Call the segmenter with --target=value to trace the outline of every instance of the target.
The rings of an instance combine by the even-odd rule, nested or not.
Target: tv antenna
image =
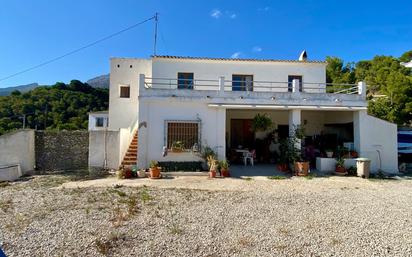
[[[154,44],[153,55],[156,56],[157,41],[158,25],[158,12],[156,12],[154,17],[155,23],[154,38]]]

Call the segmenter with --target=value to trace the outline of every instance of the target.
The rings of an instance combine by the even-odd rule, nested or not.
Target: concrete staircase
[[[138,138],[138,131],[136,131],[131,142],[127,151],[122,162],[122,165],[126,166],[130,166],[135,165],[137,164]]]

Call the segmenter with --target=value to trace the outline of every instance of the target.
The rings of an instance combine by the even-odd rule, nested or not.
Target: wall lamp
[[[271,100],[275,100],[276,98],[277,97],[273,96],[272,95]]]
[[[244,99],[244,97],[242,96],[238,97],[241,99]]]
[[[342,100],[338,98],[335,98],[334,101],[337,102],[342,102]]]

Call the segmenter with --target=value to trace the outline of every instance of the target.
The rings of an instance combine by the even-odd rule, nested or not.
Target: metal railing
[[[219,80],[196,79],[186,79],[164,78],[157,78],[145,77],[145,88],[160,89],[177,89],[182,90],[180,89],[197,90],[212,90],[216,91],[219,90]]]
[[[227,80],[221,81],[217,79],[216,80],[208,79],[188,79],[166,78],[157,78],[145,77],[145,88],[149,89],[153,89],[200,90],[208,90],[217,91],[222,88],[225,91],[267,92],[284,93],[293,92],[293,82],[265,81],[261,81]],[[359,87],[357,84],[331,83],[324,83],[302,82],[297,85],[296,91],[306,93],[318,93],[341,94],[359,94]],[[223,83],[222,87],[219,83]]]

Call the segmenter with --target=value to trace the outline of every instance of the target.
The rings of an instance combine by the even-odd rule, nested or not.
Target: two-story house
[[[397,152],[396,125],[367,115],[366,85],[363,81],[355,85],[334,85],[326,83],[326,63],[322,61],[296,60],[272,60],[154,56],[149,59],[123,58],[112,58],[110,65],[110,96],[108,118],[108,128],[91,131],[89,165],[94,166],[103,166],[115,168],[122,164],[128,165],[135,164],[142,168],[147,168],[151,160],[164,161],[195,161],[200,159],[198,152],[202,147],[209,146],[217,152],[219,159],[235,159],[237,148],[256,149],[260,161],[273,161],[269,145],[277,142],[282,138],[287,137],[291,130],[298,125],[304,125],[306,145],[312,146],[314,156],[322,155],[326,148],[335,148],[340,145],[345,145],[358,152],[359,156],[371,158],[372,162],[372,170],[382,169],[388,172],[397,172]],[[262,138],[257,138],[256,134],[250,129],[252,120],[258,113],[267,115],[273,122],[273,128]],[[183,151],[170,151],[176,142],[183,146]],[[164,148],[170,149],[165,157]]]

